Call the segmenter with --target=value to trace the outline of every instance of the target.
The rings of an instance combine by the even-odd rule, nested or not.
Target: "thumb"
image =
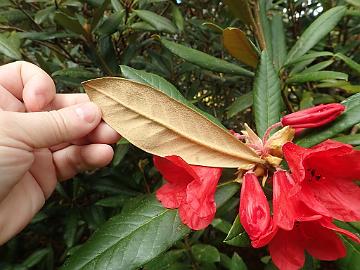
[[[101,111],[94,103],[88,102],[64,108],[56,111],[44,112],[19,113],[17,112],[0,112],[0,131],[2,128],[1,134],[5,132],[5,136],[20,143],[24,143],[24,147],[39,148],[46,148],[65,142],[69,142],[85,136],[93,130],[101,121]]]

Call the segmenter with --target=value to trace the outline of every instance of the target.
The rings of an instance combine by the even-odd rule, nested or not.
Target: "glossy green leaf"
[[[349,76],[345,73],[332,71],[318,71],[314,72],[304,72],[296,74],[290,77],[285,82],[289,84],[294,83],[300,83],[311,82],[327,80],[334,80],[338,79],[339,80],[343,80],[347,81]]]
[[[316,87],[319,88],[339,88],[344,90],[348,93],[352,94],[359,93],[360,91],[360,85],[352,85],[351,83],[344,81],[332,80],[328,80],[328,81],[321,83],[317,84]]]
[[[149,85],[164,92],[167,95],[177,100],[207,117],[210,120],[219,126],[225,129],[225,128],[218,119],[211,115],[201,110],[194,105],[190,102],[179,92],[175,86],[163,78],[155,74],[140,70],[137,70],[127,66],[121,65],[121,70],[124,77],[135,81]]]
[[[170,20],[151,11],[145,10],[134,10],[133,12],[143,20],[153,26],[156,30],[161,31],[172,33],[176,33],[177,31],[176,27],[173,24]]]
[[[246,265],[240,256],[235,252],[233,255],[233,256],[231,260],[231,265],[230,270],[247,270],[247,266]]]
[[[310,51],[310,52],[295,59],[290,63],[288,63],[292,65],[297,63],[309,60],[314,60],[319,57],[333,56],[334,54],[332,52],[324,51],[318,52]]]
[[[240,223],[239,217],[237,215],[230,230],[224,241],[226,244],[239,247],[247,247],[250,245],[250,241],[248,236],[243,228]]]
[[[215,194],[215,200],[217,208],[219,208],[222,206],[231,199],[234,195],[238,193],[239,189],[239,184],[234,182],[230,182],[232,183],[225,183],[219,184],[217,190]]]
[[[321,128],[311,130],[306,134],[302,138],[298,139],[296,143],[304,147],[310,147],[319,143],[327,139],[331,138],[344,131],[350,128],[354,125],[360,123],[360,92],[350,97],[341,103],[346,106],[345,112],[334,121],[331,123]]]
[[[338,53],[334,55],[336,56],[335,57],[340,59],[345,62],[348,66],[359,74],[360,74],[360,64],[356,62],[352,59],[343,54],[339,53]]]
[[[184,30],[184,18],[178,6],[174,5],[172,7],[172,17],[176,26],[180,32]]]
[[[116,12],[120,12],[124,10],[123,6],[122,5],[120,0],[111,0],[111,3],[113,7]]]
[[[104,207],[114,208],[118,208],[124,205],[124,204],[129,198],[129,196],[122,194],[120,195],[118,195],[105,198],[99,200],[94,204],[96,205]]]
[[[191,251],[195,260],[201,263],[210,263],[219,262],[220,260],[220,254],[216,247],[212,246],[213,245],[200,244],[196,244],[191,247]]]
[[[49,16],[55,12],[56,8],[55,6],[51,6],[40,10],[37,12],[36,13],[34,17],[34,21],[38,24],[40,24],[44,22]]]
[[[15,60],[19,60],[21,59],[20,46],[20,42],[15,40],[19,38],[17,38],[16,33],[13,33],[8,35],[6,34],[0,34],[0,53],[3,54],[8,57]]]
[[[254,83],[253,92],[253,98],[254,102],[253,106],[256,126],[257,133],[259,136],[263,136],[268,127],[275,123],[279,122],[280,118],[281,104],[281,95],[280,82],[279,78],[269,57],[266,51],[262,51],[261,60],[257,71]]]
[[[94,13],[92,17],[91,24],[91,28],[92,30],[96,29],[97,25],[104,15],[104,13],[110,3],[110,0],[103,0],[101,6],[100,6],[96,8]]]
[[[360,134],[355,134],[353,135],[347,135],[339,137],[333,138],[335,140],[344,143],[354,145],[360,145]]]
[[[354,270],[358,270],[360,267],[360,244],[354,242],[343,236],[339,236],[343,239],[342,240],[345,245],[347,251],[346,253],[346,257],[343,258],[337,261],[337,266],[342,270],[350,270],[350,269]]]
[[[97,31],[100,35],[104,36],[106,35],[110,35],[116,32],[119,28],[122,25],[125,12],[123,9],[122,11],[114,13],[104,20],[104,22],[98,27]]]
[[[219,218],[215,218],[212,222],[211,225],[218,230],[226,234],[230,231],[231,227],[231,223],[230,223],[223,219]]]
[[[154,195],[137,204],[132,210],[114,217],[107,222],[72,256],[67,261],[63,267],[62,270],[89,269],[104,269],[105,264],[107,269],[136,269],[157,256],[168,248],[176,241],[180,239],[190,231],[185,225],[182,225],[176,210],[165,209],[156,199]]]
[[[262,29],[263,36],[265,43],[265,49],[267,50],[268,56],[271,60],[272,58],[272,54],[273,50],[272,45],[272,30],[270,21],[268,17],[268,13],[269,3],[268,1],[261,0],[263,1],[258,1],[259,9],[259,15],[260,25]]]
[[[156,28],[154,27],[150,24],[146,22],[135,22],[137,23],[133,23],[131,26],[132,29],[137,30],[152,31],[156,31]]]
[[[184,261],[184,256],[187,251],[183,249],[181,250],[171,250],[159,256],[150,262],[145,265],[143,269],[146,270],[175,270],[179,265],[179,261]],[[185,262],[184,264],[180,264],[181,268],[178,270],[187,269]]]
[[[96,78],[98,75],[92,72],[82,68],[68,68],[60,70],[59,70],[53,73],[52,76],[56,79],[70,86],[80,86],[81,82],[87,80],[94,78]]]
[[[281,13],[277,13],[272,16],[271,24],[272,38],[272,56],[274,65],[278,71],[284,65],[286,58],[287,53],[286,42],[285,34],[286,32],[284,28],[283,19],[283,14]]]
[[[129,144],[125,144],[121,143],[123,144],[117,144],[112,163],[112,167],[113,166],[115,167],[119,165],[127,153],[129,149]]]
[[[28,268],[34,267],[36,265],[43,260],[45,256],[49,253],[49,249],[47,248],[43,249],[41,249],[36,251],[29,256],[22,264],[24,266]]]
[[[346,6],[337,6],[325,12],[314,21],[303,33],[294,45],[289,52],[287,56],[286,64],[290,63],[294,60],[302,56],[312,48],[322,39],[330,32],[332,31],[337,24],[342,18],[345,14],[346,10]]]
[[[323,61],[311,66],[307,67],[303,72],[304,73],[320,71],[331,65],[334,61],[332,58],[331,60],[329,60]]]
[[[73,246],[75,243],[75,241],[77,229],[79,218],[79,213],[75,210],[77,209],[71,209],[68,211],[68,215],[66,216],[65,223],[64,238],[66,245],[68,248],[73,247]]]
[[[246,109],[250,108],[253,104],[253,93],[251,92],[244,94],[236,98],[234,102],[227,108],[227,117],[228,119],[245,110]]]
[[[76,18],[70,17],[65,14],[60,12],[56,12],[54,17],[55,21],[65,29],[68,31],[73,32],[77,34],[85,35],[87,34],[84,29],[80,23]]]
[[[237,65],[218,58],[212,56],[197,50],[193,49],[177,43],[161,38],[160,40],[162,44],[174,54],[180,57],[189,62],[198,66],[212,71],[232,74],[248,76],[253,76],[253,73]]]

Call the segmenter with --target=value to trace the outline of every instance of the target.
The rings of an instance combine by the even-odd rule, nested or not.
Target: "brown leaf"
[[[162,92],[149,86],[120,78],[108,77],[86,81],[83,85],[91,100],[97,104],[102,110],[104,120],[130,142],[145,151],[159,156],[178,155],[191,164],[215,167],[242,168],[250,167],[255,163],[264,163],[253,150],[194,110],[171,98]]]
[[[225,4],[229,7],[230,12],[231,12],[243,22],[246,24],[251,25],[252,23],[252,15],[250,12],[250,10],[248,0],[225,0]]]
[[[250,66],[256,68],[258,61],[258,56],[256,52],[248,40],[245,33],[237,28],[233,28],[229,27],[223,30],[223,40],[224,46],[229,52],[233,56],[243,63]]]

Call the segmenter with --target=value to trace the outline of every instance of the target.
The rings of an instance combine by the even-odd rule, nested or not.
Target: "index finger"
[[[22,61],[15,62],[0,66],[0,84],[8,91],[19,100],[24,101],[26,109],[29,111],[40,111],[48,104],[52,101],[55,95],[56,91],[54,83],[50,76],[47,73],[37,66],[28,62]]]

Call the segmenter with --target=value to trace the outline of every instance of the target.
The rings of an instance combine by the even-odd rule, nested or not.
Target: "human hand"
[[[0,245],[8,240],[26,226],[32,218],[41,208],[54,189],[58,180],[67,180],[82,171],[105,166],[110,162],[113,156],[113,150],[108,144],[115,142],[121,137],[101,120],[101,112],[95,104],[91,103],[86,94],[56,94],[54,82],[45,72],[35,65],[25,62],[15,62],[0,67]]]

